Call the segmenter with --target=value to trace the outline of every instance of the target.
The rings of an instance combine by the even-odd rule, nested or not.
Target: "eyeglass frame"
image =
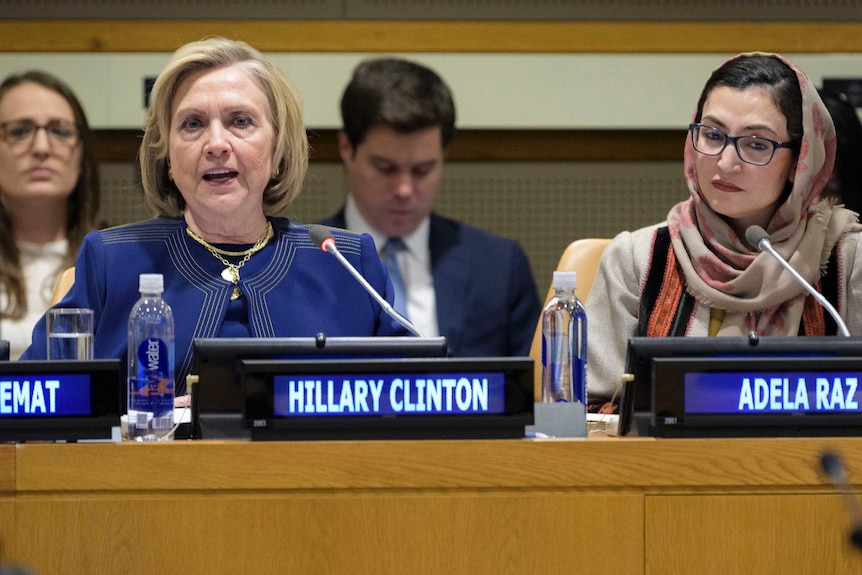
[[[44,130],[49,141],[70,149],[74,148],[81,140],[81,132],[80,128],[76,122],[62,119],[52,119],[42,126],[29,118],[24,118],[0,123],[0,139],[12,146],[26,144],[31,147],[39,130]],[[26,124],[33,128],[32,134],[22,139],[16,139],[9,134],[8,127],[15,124]],[[72,127],[72,133],[67,139],[51,132],[50,128],[55,128],[67,125]]]
[[[732,136],[714,126],[710,126],[699,123],[690,123],[688,130],[691,135],[692,144],[695,151],[706,156],[714,157],[721,155],[728,145],[732,143],[737,155],[741,161],[750,165],[761,166],[766,166],[771,162],[777,150],[782,148],[794,150],[798,149],[799,144],[793,141],[785,142],[779,142],[765,137],[752,135]],[[739,139],[752,139],[770,143],[772,146],[772,152],[768,160],[764,163],[754,163],[743,158],[738,146]],[[704,128],[722,134],[725,138],[724,143],[720,150],[714,154],[702,151],[696,144],[694,130]]]

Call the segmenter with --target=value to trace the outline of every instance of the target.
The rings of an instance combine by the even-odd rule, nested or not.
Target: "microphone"
[[[821,454],[820,459],[821,469],[830,479],[844,501],[845,506],[850,513],[853,525],[850,530],[849,539],[852,544],[862,550],[862,508],[854,496],[841,458],[835,453],[827,451]]]
[[[846,337],[850,337],[850,333],[845,323],[831,303],[800,275],[773,247],[769,239],[768,233],[761,227],[756,225],[749,226],[745,233],[745,237],[749,244],[755,247],[761,252],[766,251],[776,259],[815,299],[819,304],[825,308],[835,321],[842,335]]]
[[[328,228],[322,225],[315,224],[310,226],[310,237],[315,244],[325,252],[331,253],[378,303],[389,316],[417,337],[424,337],[421,333],[409,320],[399,313],[381,296],[343,255],[337,248],[335,239]]]

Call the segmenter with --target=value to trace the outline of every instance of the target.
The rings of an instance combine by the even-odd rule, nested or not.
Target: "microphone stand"
[[[748,228],[745,234],[746,240],[760,251],[765,251],[778,261],[806,290],[819,304],[825,308],[835,321],[842,336],[846,337],[850,337],[851,335],[845,323],[833,305],[793,268],[773,247],[766,231],[760,226],[753,225]]]
[[[337,246],[334,238],[326,227],[319,225],[312,225],[310,232],[311,238],[322,250],[335,256],[336,258],[377,302],[381,307],[385,313],[394,319],[414,335],[418,337],[425,337],[411,322],[392,307],[368,282],[341,253]]]

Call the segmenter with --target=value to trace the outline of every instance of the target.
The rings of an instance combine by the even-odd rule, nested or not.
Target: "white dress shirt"
[[[10,341],[10,359],[15,360],[31,344],[32,329],[48,308],[61,270],[59,269],[68,248],[68,241],[64,239],[44,244],[38,244],[26,242],[18,242],[20,253],[20,262],[25,282],[25,288],[27,299],[27,311],[24,317],[18,320],[3,319],[0,323],[0,338]],[[0,295],[0,305],[6,306],[6,293]]]
[[[436,302],[431,265],[431,258],[429,246],[430,226],[430,218],[426,217],[414,232],[401,238],[406,248],[399,253],[397,258],[407,297],[407,316],[423,335],[430,337],[439,337],[439,328],[437,319]],[[379,253],[390,237],[372,228],[360,213],[352,196],[348,194],[345,207],[345,222],[347,229],[359,233],[368,233],[373,237]]]

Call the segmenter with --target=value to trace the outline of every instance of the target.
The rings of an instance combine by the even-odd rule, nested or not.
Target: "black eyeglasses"
[[[39,130],[44,129],[50,142],[63,147],[70,148],[78,143],[79,132],[76,124],[65,120],[52,120],[41,126],[29,118],[0,123],[0,139],[12,145],[30,146]]]
[[[710,156],[717,156],[721,154],[729,143],[733,144],[739,158],[746,163],[760,166],[767,165],[772,159],[776,150],[780,148],[796,149],[798,145],[793,142],[780,142],[757,136],[730,136],[719,129],[701,124],[693,123],[688,126],[692,136],[692,142],[695,149],[702,154]]]

